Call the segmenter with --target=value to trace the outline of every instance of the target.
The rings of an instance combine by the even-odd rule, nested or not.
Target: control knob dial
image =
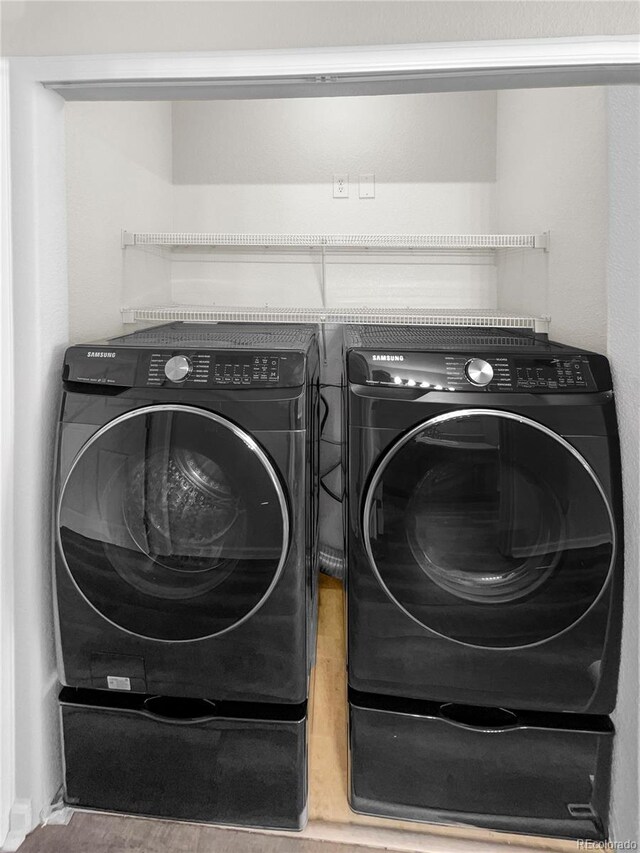
[[[467,378],[472,384],[481,387],[488,385],[492,381],[494,374],[492,366],[486,361],[480,358],[471,358],[466,362],[464,370]]]
[[[178,355],[169,359],[166,363],[164,369],[167,379],[173,382],[180,382],[185,380],[191,370],[191,362],[186,356]]]

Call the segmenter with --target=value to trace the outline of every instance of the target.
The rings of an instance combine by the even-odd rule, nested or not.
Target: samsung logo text
[[[90,358],[116,358],[116,352],[98,351],[89,351],[85,354]]]
[[[373,355],[372,357],[373,361],[400,362],[404,361],[404,355],[396,355],[384,354],[382,355]]]

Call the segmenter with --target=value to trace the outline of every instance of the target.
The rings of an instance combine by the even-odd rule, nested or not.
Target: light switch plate
[[[375,175],[372,173],[368,173],[359,175],[359,196],[361,199],[370,198],[375,198]]]

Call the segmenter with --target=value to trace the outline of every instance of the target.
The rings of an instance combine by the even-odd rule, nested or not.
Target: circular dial
[[[183,381],[191,371],[191,362],[187,357],[180,355],[170,358],[165,365],[165,375],[170,381],[177,382]]]
[[[486,386],[492,381],[494,373],[491,365],[485,360],[478,358],[473,358],[468,360],[465,366],[465,374],[468,380],[473,384],[477,386]]]

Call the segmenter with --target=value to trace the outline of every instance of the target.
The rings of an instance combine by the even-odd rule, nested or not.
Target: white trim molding
[[[11,160],[11,254],[13,335],[12,356],[12,387],[2,393],[13,401],[13,531],[12,567],[13,611],[10,623],[14,653],[13,749],[15,753],[13,821],[28,831],[38,823],[40,812],[49,805],[61,783],[60,745],[51,589],[51,501],[53,452],[60,390],[58,378],[63,349],[68,340],[65,161],[64,156],[64,101],[43,87],[39,79],[37,65],[19,68],[9,60],[9,105]]]
[[[493,41],[242,52],[236,51],[190,54],[158,54],[52,58],[40,60],[40,80],[69,100],[101,100],[306,97],[554,86],[631,83],[640,81],[640,42],[637,36],[565,38]]]
[[[0,848],[10,831],[10,818],[15,796],[15,706],[14,683],[14,613],[13,486],[14,419],[13,396],[14,392],[13,371],[13,321],[11,251],[11,203],[9,113],[9,66],[7,60],[0,60],[0,265],[0,362],[3,368],[0,374],[0,589]]]
[[[9,814],[9,830],[0,849],[3,853],[13,853],[13,851],[18,851],[26,836],[32,830],[34,823],[33,818],[31,800],[15,800]]]

